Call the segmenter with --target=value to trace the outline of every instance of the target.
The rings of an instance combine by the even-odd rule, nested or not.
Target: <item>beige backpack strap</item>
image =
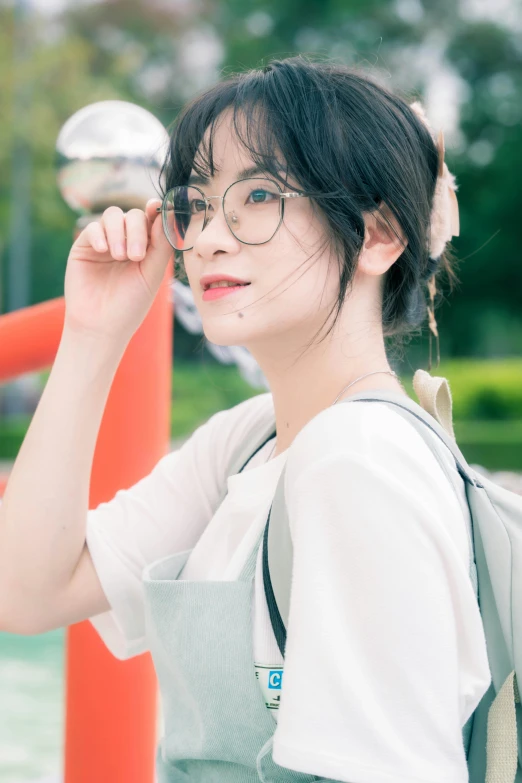
[[[489,709],[487,728],[487,746],[486,750],[487,760],[485,783],[515,783],[518,765],[517,728],[515,703],[520,702],[515,671],[511,671],[497,694]]]
[[[413,387],[422,408],[435,418],[448,434],[455,440],[452,418],[452,400],[451,393],[447,379],[443,377],[432,376],[424,370],[420,369],[415,372],[413,379]]]

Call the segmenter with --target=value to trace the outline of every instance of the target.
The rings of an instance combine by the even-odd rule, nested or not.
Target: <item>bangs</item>
[[[224,112],[230,111],[231,127],[237,140],[251,158],[254,166],[266,172],[284,187],[288,186],[288,174],[298,177],[298,171],[290,171],[289,159],[285,154],[287,129],[281,132],[281,117],[271,106],[265,83],[266,75],[261,71],[237,76],[212,88],[189,104],[179,116],[173,127],[167,158],[162,169],[161,183],[167,191],[176,185],[186,185],[191,172],[208,179],[213,178],[219,169],[214,157],[214,141],[216,130],[224,119]],[[275,132],[279,125],[280,133]]]

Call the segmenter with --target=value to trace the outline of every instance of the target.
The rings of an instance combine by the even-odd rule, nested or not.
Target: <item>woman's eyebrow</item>
[[[237,180],[253,177],[260,175],[266,176],[268,172],[264,169],[256,165],[237,171],[236,176]],[[200,175],[194,174],[189,176],[188,183],[190,185],[209,185],[210,181],[209,179]],[[282,169],[279,169],[280,173],[284,173]]]
[[[200,175],[195,174],[191,174],[188,179],[188,185],[209,185],[209,179]]]
[[[267,171],[256,165],[245,169],[237,173],[238,179],[242,179],[252,177],[259,175],[266,175]]]

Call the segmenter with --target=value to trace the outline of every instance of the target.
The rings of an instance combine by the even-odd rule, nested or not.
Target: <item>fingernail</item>
[[[102,240],[97,240],[95,243],[95,249],[99,252],[103,252],[107,250],[107,244]]]
[[[139,244],[132,244],[130,248],[130,254],[134,256],[138,256],[139,257],[143,255],[143,247]]]

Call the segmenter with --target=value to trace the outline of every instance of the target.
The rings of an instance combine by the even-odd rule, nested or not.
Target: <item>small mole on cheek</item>
[[[244,316],[245,315],[241,312],[239,312],[238,315],[239,318],[243,318]]]

